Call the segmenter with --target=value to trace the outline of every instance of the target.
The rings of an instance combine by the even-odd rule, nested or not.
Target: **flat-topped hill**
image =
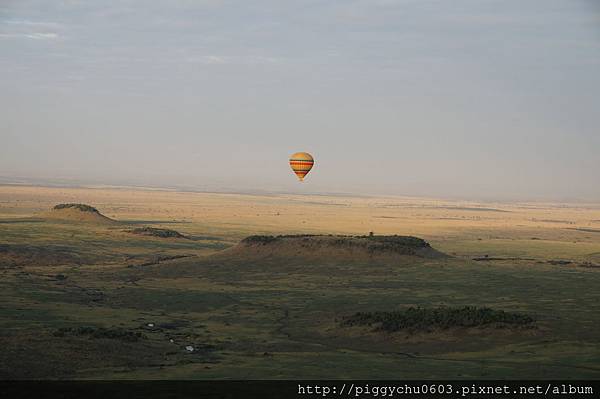
[[[378,236],[374,235],[364,236],[324,235],[284,235],[274,236],[256,235],[245,238],[235,247],[222,253],[245,257],[273,257],[314,259],[326,261],[345,260],[387,259],[408,256],[424,258],[442,258],[447,256],[431,247],[425,240],[416,237],[395,235],[387,236]]]
[[[79,222],[102,223],[117,223],[116,221],[101,214],[96,208],[89,205],[77,203],[67,203],[63,204],[59,204],[55,206],[49,211],[42,214],[44,218],[49,219],[69,221]]]

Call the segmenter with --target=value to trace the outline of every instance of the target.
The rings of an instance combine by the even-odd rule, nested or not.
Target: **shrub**
[[[57,210],[64,209],[77,209],[83,212],[90,212],[99,213],[97,209],[91,206],[85,204],[73,203],[68,203],[64,204],[60,204],[56,205],[53,209]]]
[[[395,332],[402,330],[415,331],[428,331],[434,329],[447,329],[457,327],[478,327],[494,325],[499,327],[508,325],[515,326],[521,326],[530,324],[534,322],[533,318],[525,314],[511,313],[500,310],[468,306],[464,307],[443,307],[430,309],[417,307],[411,307],[400,311],[382,312],[358,312],[342,321],[343,326],[374,326],[376,331]]]
[[[129,331],[121,328],[108,328],[89,326],[82,326],[80,327],[75,327],[61,328],[55,331],[53,336],[59,337],[63,337],[67,335],[86,336],[97,339],[101,338],[116,339],[129,342],[133,342],[148,338],[140,332]]]
[[[265,245],[274,242],[278,240],[278,237],[276,237],[268,235],[252,235],[254,236],[250,236],[243,239],[242,242],[246,244],[258,244]]]
[[[149,227],[142,227],[131,230],[131,233],[141,235],[151,236],[163,238],[188,238],[180,233],[174,230],[157,228]]]

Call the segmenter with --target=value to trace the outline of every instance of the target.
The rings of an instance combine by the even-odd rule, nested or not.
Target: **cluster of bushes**
[[[392,235],[388,236],[381,236],[369,235],[367,236],[361,236],[347,237],[341,236],[334,240],[328,241],[329,245],[340,247],[361,247],[366,249],[369,253],[392,252],[404,255],[416,255],[420,249],[429,248],[431,245],[424,240],[416,237]]]
[[[320,237],[324,237],[325,235],[307,234],[298,234],[294,235],[278,235],[277,238],[303,238]],[[333,236],[331,235],[326,235],[328,236]]]
[[[174,230],[158,228],[148,227],[139,227],[141,228],[136,228],[130,231],[134,234],[150,236],[164,238],[188,238],[180,233]]]
[[[305,239],[325,237],[333,237],[337,239],[327,241],[332,245],[339,245],[351,243],[357,243],[356,239],[363,240],[370,245],[374,244],[380,247],[429,247],[429,244],[424,240],[416,237],[395,235],[385,236],[367,235],[361,236],[339,235],[331,235],[299,234],[297,235],[279,235],[275,236],[269,235],[256,235],[250,236],[242,240],[242,242],[249,243],[262,243],[267,244],[282,239],[292,238]]]
[[[56,205],[53,209],[57,210],[64,209],[77,209],[84,212],[93,212],[98,213],[97,209],[91,206],[85,204],[73,203],[68,203],[64,204],[60,204]]]
[[[241,243],[250,244],[260,244],[265,245],[279,240],[279,237],[277,237],[269,235],[255,235],[244,238]]]
[[[427,247],[430,245],[427,242],[421,238],[409,236],[389,235],[380,236],[374,235],[369,235],[367,236],[358,236],[355,238],[365,239],[369,240],[369,242],[395,246]]]
[[[416,254],[419,249],[429,248],[431,245],[424,240],[416,237],[406,236],[395,236],[365,236],[361,237],[367,240],[367,250],[372,253],[379,252],[396,252],[401,254],[410,255]]]
[[[84,336],[89,336],[92,338],[101,338],[116,339],[129,342],[135,342],[141,339],[146,339],[147,337],[140,332],[134,332],[119,328],[108,328],[88,326],[82,326],[80,327],[73,327],[61,328],[54,332],[54,336],[59,337],[63,337],[67,335]]]
[[[468,306],[464,307],[443,307],[430,309],[417,307],[411,307],[404,310],[387,312],[359,312],[342,320],[342,326],[374,326],[376,331],[395,332],[402,330],[415,331],[428,331],[438,329],[446,329],[458,327],[505,326],[524,326],[534,322],[533,318],[524,314],[510,313],[500,310]]]
[[[411,256],[418,255],[424,250],[431,248],[429,243],[422,239],[416,237],[408,236],[391,235],[387,236],[377,236],[372,234],[360,236],[340,235],[321,235],[304,234],[300,235],[280,235],[276,236],[268,235],[258,235],[250,236],[242,240],[242,244],[257,245],[266,245],[278,242],[287,239],[296,239],[299,244],[304,247],[310,247],[314,245],[346,249],[360,248],[371,254],[392,253]]]

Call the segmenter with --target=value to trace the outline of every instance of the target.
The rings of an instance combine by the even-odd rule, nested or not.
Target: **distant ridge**
[[[115,220],[107,217],[101,214],[96,208],[86,204],[76,203],[65,203],[63,204],[59,204],[55,206],[48,212],[44,212],[41,216],[46,219],[53,220],[58,220],[76,222],[81,222],[105,224],[119,223]]]
[[[256,235],[245,238],[236,246],[223,252],[219,255],[254,258],[278,258],[328,261],[354,261],[377,260],[390,260],[406,257],[433,258],[443,258],[448,256],[434,249],[424,240],[416,237],[392,235],[388,236],[378,236],[374,235],[364,236],[322,235],[282,235],[278,236]]]

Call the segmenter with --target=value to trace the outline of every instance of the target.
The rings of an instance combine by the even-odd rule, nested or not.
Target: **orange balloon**
[[[312,168],[314,164],[314,160],[312,156],[308,153],[304,152],[299,152],[291,155],[289,162],[292,169],[295,174],[296,174],[300,181],[302,181]]]

